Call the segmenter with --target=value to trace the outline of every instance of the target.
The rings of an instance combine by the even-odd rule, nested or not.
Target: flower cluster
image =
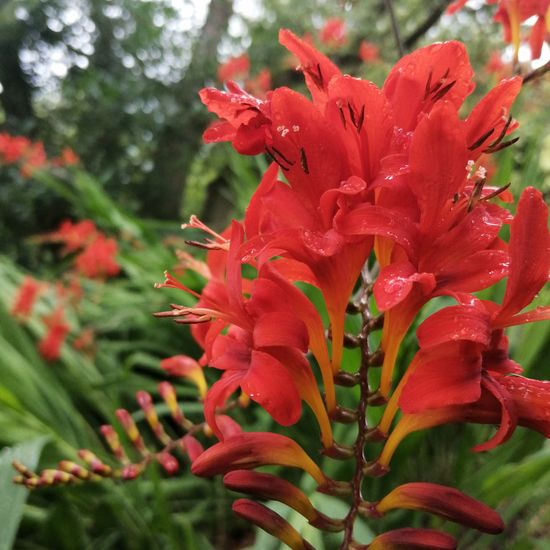
[[[498,202],[513,202],[508,188],[489,185],[482,159],[518,141],[507,136],[518,127],[509,110],[523,83],[519,77],[502,80],[465,117],[459,115],[465,99],[474,90],[473,74],[464,46],[456,41],[428,46],[402,58],[391,71],[381,89],[369,82],[343,75],[329,59],[285,29],[279,39],[299,60],[312,101],[288,88],[277,88],[261,100],[229,81],[225,92],[208,87],[200,93],[204,104],[221,119],[203,134],[207,142],[229,141],[240,154],[266,154],[272,161],[250,203],[243,222],[235,222],[222,234],[215,233],[193,217],[187,226],[206,231],[207,263],[192,267],[208,280],[201,294],[188,289],[168,273],[162,286],[178,288],[199,299],[194,307],[175,305],[158,315],[188,324],[204,352],[200,362],[224,373],[205,394],[204,417],[220,442],[199,455],[191,469],[197,475],[225,474],[224,483],[234,490],[285,502],[320,529],[343,532],[342,548],[367,548],[353,539],[353,521],[358,514],[375,519],[393,508],[421,509],[491,534],[503,530],[498,514],[455,489],[424,483],[410,483],[396,488],[378,502],[365,502],[360,491],[364,477],[386,475],[396,447],[409,432],[451,422],[491,423],[500,426],[494,436],[474,450],[487,450],[505,441],[519,423],[550,437],[550,384],[521,377],[521,367],[509,358],[506,327],[549,318],[550,308],[542,307],[521,314],[547,280],[550,264],[550,242],[547,227],[547,208],[540,193],[531,187],[522,192],[515,217]],[[351,481],[331,480],[292,438],[271,432],[224,434],[218,418],[237,389],[241,400],[256,402],[282,427],[298,422],[304,401],[316,417],[324,455],[336,459],[356,459],[356,474]],[[325,518],[299,489],[273,476],[252,471],[267,464],[301,468],[313,477],[320,491],[350,496],[350,513],[344,519]],[[295,548],[310,548],[292,526],[268,508],[249,500],[238,500],[233,510]],[[402,528],[376,537],[368,548],[417,547],[420,541],[432,548],[454,548],[454,539],[443,532]],[[425,304],[440,296],[450,297],[457,305],[445,307],[426,319],[417,331],[419,350],[399,381],[395,367],[402,340]],[[333,440],[332,422],[358,422],[356,444],[347,448]],[[295,281],[318,288],[324,298],[329,324],[329,342],[320,314]],[[360,399],[356,411],[338,405],[336,385],[360,387]],[[479,299],[475,293],[508,277],[502,304]],[[342,363],[344,345],[360,347],[362,360],[357,372]],[[366,426],[366,406],[386,406],[379,426]],[[345,334],[346,316],[360,314],[363,326],[359,335]],[[374,440],[385,442],[377,459],[366,461],[364,449]],[[381,366],[379,387],[369,388],[368,370]],[[372,350],[369,335],[382,327],[380,348]],[[322,381],[322,394],[309,358],[314,358]],[[501,229],[509,225],[510,242],[503,241]]]
[[[301,514],[315,529],[342,534],[340,549],[456,548],[455,538],[440,529],[396,528],[367,541],[355,540],[354,523],[361,516],[373,521],[397,509],[418,510],[494,535],[505,528],[498,513],[454,488],[426,482],[404,483],[376,500],[366,500],[362,489],[369,478],[387,475],[397,446],[411,432],[453,422],[497,425],[496,433],[473,450],[488,450],[506,441],[519,424],[550,437],[550,383],[522,377],[520,365],[510,358],[506,328],[550,318],[550,306],[525,310],[547,280],[550,267],[550,238],[547,227],[548,211],[540,192],[528,186],[520,195],[515,215],[503,206],[515,200],[507,187],[488,184],[487,157],[517,142],[508,136],[519,126],[509,111],[523,84],[520,76],[502,80],[464,116],[463,104],[474,88],[473,73],[463,44],[454,41],[427,46],[404,57],[393,67],[382,87],[345,75],[310,43],[283,29],[279,40],[297,60],[312,99],[286,88],[278,88],[259,98],[229,79],[224,92],[210,87],[199,93],[204,104],[220,118],[204,132],[205,142],[230,142],[240,155],[264,154],[272,160],[251,200],[243,221],[233,221],[223,233],[214,231],[194,217],[183,227],[204,232],[206,240],[187,242],[207,250],[205,262],[181,252],[173,274],[190,269],[206,281],[201,293],[184,285],[169,271],[157,286],[180,290],[186,298],[157,315],[188,326],[203,352],[198,360],[180,354],[161,361],[166,373],[194,383],[204,407],[204,422],[194,424],[181,415],[172,386],[162,382],[158,390],[173,420],[187,435],[170,436],[160,423],[150,395],[139,391],[137,400],[161,450],[150,451],[128,411],[118,410],[118,420],[142,460],[129,464],[111,425],[101,430],[121,467],[110,467],[86,452],[80,453],[88,468],[66,463],[53,473],[32,474],[18,464],[18,482],[31,486],[111,475],[132,480],[150,461],[157,461],[171,474],[179,465],[172,452],[185,447],[195,476],[223,475],[225,487],[257,499],[277,500]],[[322,463],[282,430],[247,432],[231,417],[231,411],[259,405],[284,429],[302,420],[304,403],[315,420],[323,458],[353,462],[351,479],[337,480],[325,473]],[[268,507],[248,498],[234,501],[233,511],[295,549],[313,548],[292,525]],[[346,517],[333,518],[318,510],[306,493],[281,477],[285,468],[299,468],[313,478],[317,490],[349,501]],[[96,227],[80,222],[50,235],[47,239],[63,242],[66,254],[88,245]],[[416,332],[418,350],[409,364],[396,368],[404,338],[427,303],[438,310],[421,323]],[[333,424],[356,424],[356,438],[352,445],[334,440]],[[481,299],[477,293],[506,278],[504,297],[499,303]],[[344,347],[359,348],[359,365],[344,361]],[[353,387],[357,406],[344,408],[340,398]],[[377,424],[369,425],[369,407],[383,407]],[[222,372],[210,386],[202,370],[208,367]],[[198,435],[217,438],[218,442],[204,450]],[[362,325],[357,334],[345,331],[351,317]],[[256,471],[262,466],[277,466],[277,474]],[[315,306],[311,294],[323,296],[323,307]]]
[[[60,356],[62,347],[72,328],[66,319],[66,310],[68,305],[76,305],[82,297],[83,291],[80,282],[80,276],[101,281],[119,274],[120,267],[116,260],[117,244],[115,240],[107,237],[97,229],[94,223],[89,220],[85,220],[74,223],[65,219],[56,231],[35,237],[36,243],[52,242],[62,244],[61,254],[65,255],[76,253],[74,260],[74,268],[70,268],[65,275],[65,282],[58,281],[54,286],[42,281],[37,281],[28,275],[23,279],[12,304],[11,313],[21,321],[27,322],[31,316],[36,302],[41,294],[49,290],[53,296],[54,308],[40,319],[47,330],[38,345],[39,353],[48,361],[56,361]],[[94,335],[91,328],[86,328],[73,340],[73,347],[87,353],[94,353]]]
[[[79,159],[72,149],[68,147],[64,148],[59,156],[48,160],[42,141],[37,141],[33,142],[29,138],[22,136],[13,136],[7,133],[0,133],[0,164],[13,165],[18,165],[22,176],[26,178],[30,177],[35,170],[45,168],[51,166],[57,167],[74,165],[79,163]]]
[[[521,42],[521,24],[534,17],[535,21],[531,28],[529,39],[532,60],[540,58],[542,51],[542,47],[550,31],[550,0],[487,0],[487,4],[497,4],[497,10],[494,15],[494,20],[502,24],[505,42],[513,44],[514,50],[514,59],[517,63],[519,49]],[[447,9],[448,13],[452,14],[463,8],[468,0],[455,0]]]
[[[62,244],[62,255],[77,252],[74,263],[76,272],[85,277],[93,279],[103,279],[118,275],[120,268],[116,260],[118,248],[117,243],[114,239],[106,237],[103,233],[99,231],[91,220],[84,220],[74,223],[69,220],[64,220],[56,230],[37,238],[42,242],[53,242]]]

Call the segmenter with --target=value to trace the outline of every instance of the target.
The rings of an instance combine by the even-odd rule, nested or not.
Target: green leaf
[[[0,454],[0,493],[1,497],[0,502],[0,550],[9,550],[12,546],[23,513],[24,507],[29,491],[24,487],[15,485],[12,480],[14,476],[14,470],[11,462],[16,459],[23,463],[30,469],[36,468],[42,450],[48,439],[47,437],[40,437],[13,447],[5,448]]]

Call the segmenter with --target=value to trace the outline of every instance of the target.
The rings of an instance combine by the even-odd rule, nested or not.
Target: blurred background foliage
[[[187,330],[151,316],[172,301],[182,302],[181,293],[152,288],[176,262],[174,250],[185,247],[178,225],[193,212],[220,229],[234,216],[241,216],[268,160],[238,156],[228,145],[204,146],[200,135],[211,119],[196,94],[205,85],[220,85],[215,74],[220,63],[245,52],[250,56],[252,76],[268,67],[274,86],[302,87],[301,76],[289,66],[287,52],[276,42],[279,27],[287,27],[299,34],[310,33],[318,46],[318,31],[330,16],[345,20],[348,41],[342,47],[322,47],[345,71],[381,83],[398,55],[384,0],[365,0],[1,0],[0,5],[0,131],[43,141],[49,157],[70,146],[82,160],[78,166],[38,170],[25,177],[13,166],[0,166],[0,446],[6,446],[0,457],[0,548],[42,549],[241,548],[274,549],[280,547],[269,536],[255,535],[229,513],[232,496],[219,482],[196,479],[184,470],[169,479],[153,466],[139,481],[123,484],[109,481],[33,491],[26,502],[27,490],[11,485],[13,455],[33,466],[49,467],[61,458],[75,458],[78,448],[89,448],[102,457],[107,454],[97,434],[99,425],[113,422],[117,406],[137,410],[133,394],[142,388],[157,396],[156,383],[164,377],[158,361],[176,353],[198,354]],[[483,427],[449,426],[411,436],[395,456],[391,476],[371,482],[366,493],[374,499],[403,481],[428,480],[456,486],[498,508],[509,525],[500,537],[483,537],[445,525],[456,532],[464,548],[550,549],[550,449],[539,436],[519,430],[507,445],[484,455],[473,455],[468,449],[489,432]],[[39,246],[31,236],[53,230],[64,219],[92,219],[101,230],[118,240],[121,275],[107,282],[83,280],[84,299],[67,313],[72,331],[58,361],[47,364],[34,346],[45,330],[37,318],[22,326],[9,312],[18,286],[27,273],[48,282],[62,279],[67,268],[54,245]],[[456,38],[465,41],[479,80],[470,107],[497,79],[484,69],[493,51],[503,51],[501,31],[491,20],[491,10],[477,3],[453,17],[443,15],[446,0],[397,0],[393,3],[406,50],[437,40]],[[523,92],[513,111],[520,123],[519,144],[496,155],[493,184],[511,183],[516,198],[526,184],[550,191],[549,80],[533,83]],[[515,356],[531,376],[548,379],[549,331],[541,325],[518,328],[511,338]],[[439,524],[424,515],[401,512],[373,525],[360,524],[364,539],[390,526]],[[189,417],[200,421],[200,408],[189,385],[177,385],[182,407]],[[70,344],[85,327],[95,333],[94,355],[73,349]],[[319,494],[313,496],[322,510],[340,517],[347,511],[341,501]],[[318,445],[305,416],[294,430],[305,447],[315,451]],[[247,414],[250,430],[274,430],[269,418],[255,410]],[[378,46],[380,60],[363,62],[357,54],[362,39]],[[303,524],[302,531],[319,550],[336,548],[334,537],[319,538]],[[327,460],[327,473],[345,480],[352,466]],[[45,294],[37,305],[38,317],[52,308],[51,296]],[[343,443],[354,441],[349,428],[340,427],[336,438]],[[404,360],[416,351],[413,338],[406,343]],[[185,283],[197,288],[202,282],[187,273]],[[313,488],[294,473],[294,481],[306,490]],[[346,358],[351,366],[358,359],[351,350]],[[540,303],[548,303],[548,291],[539,296]],[[341,397],[353,404],[353,391]],[[504,50],[503,61],[511,60],[511,51]]]

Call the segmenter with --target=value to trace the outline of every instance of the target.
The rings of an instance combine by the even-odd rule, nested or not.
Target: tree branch
[[[404,45],[407,50],[411,49],[416,43],[419,40],[427,33],[429,29],[435,25],[442,15],[445,10],[452,0],[440,0],[438,4],[433,9],[422,23],[404,40]]]
[[[523,84],[533,81],[541,77],[550,71],[550,61],[549,61],[540,67],[529,72],[523,77]]]

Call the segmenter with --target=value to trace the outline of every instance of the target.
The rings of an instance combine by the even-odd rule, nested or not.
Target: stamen
[[[485,148],[484,153],[489,153],[489,154],[497,152],[510,146],[514,144],[520,139],[519,136],[515,138],[506,142],[505,142],[500,143],[494,147],[490,146],[486,149]]]
[[[492,192],[484,197],[483,196],[480,200],[486,201],[491,199],[499,195],[505,191],[510,187],[511,183],[512,182],[508,182],[508,183]]]
[[[304,148],[300,148],[300,160],[302,168],[303,169],[305,173],[309,175],[309,171],[306,154]]]
[[[430,94],[431,92],[431,83],[432,79],[433,71],[434,70],[430,69],[430,72],[426,83],[425,90],[424,100],[426,100]]]
[[[280,151],[273,146],[272,145],[272,150],[286,163],[290,166],[294,166],[294,162],[286,158],[281,151]]]
[[[432,98],[435,102],[436,101],[440,99],[449,92],[451,88],[455,85],[456,81],[457,80],[454,80],[439,90]]]
[[[505,136],[510,125],[512,120],[512,115],[509,115],[504,126],[499,135],[495,140],[494,142],[489,145],[489,148],[492,148],[499,144]]]
[[[469,150],[473,150],[477,148],[483,144],[494,132],[495,128],[492,128],[484,134],[468,147]]]
[[[353,108],[353,106],[348,101],[348,108],[350,116],[351,121],[353,125],[357,128],[357,126],[355,118],[355,114]]]
[[[265,151],[268,156],[272,159],[272,161],[276,162],[283,171],[289,171],[290,167],[286,166],[275,156],[275,152],[271,151],[266,145],[265,147]]]
[[[165,281],[162,283],[155,283],[153,288],[173,288],[182,290],[200,299],[200,294],[187,287],[174,278],[168,271],[164,271]]]
[[[340,116],[344,129],[348,128],[347,127],[347,125],[344,113],[342,108],[341,105],[338,105],[338,108]]]
[[[356,128],[358,133],[359,132],[360,132],[364,122],[365,114],[365,105],[362,106],[362,107],[358,118]]]

